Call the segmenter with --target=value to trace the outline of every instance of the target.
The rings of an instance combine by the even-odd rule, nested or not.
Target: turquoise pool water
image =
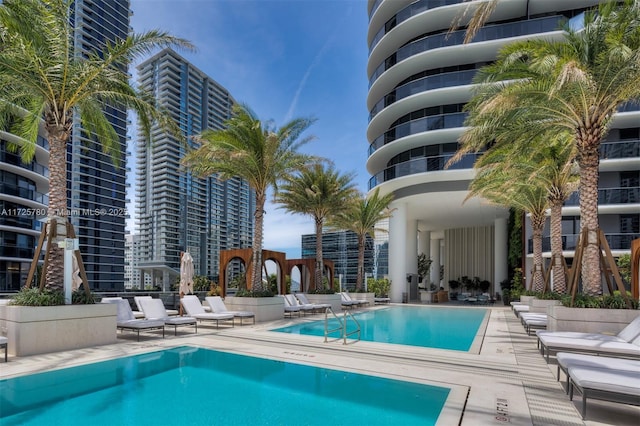
[[[353,314],[361,326],[361,340],[367,341],[465,351],[469,350],[488,309],[435,308],[414,306],[396,306]],[[273,331],[296,334],[324,336],[324,320],[311,322],[272,330]],[[328,329],[334,329],[340,326],[335,318],[329,321]],[[356,328],[352,321],[348,321],[348,332]],[[339,337],[340,332],[335,332],[331,337]],[[341,319],[343,314],[338,314]]]
[[[189,346],[0,381],[0,422],[3,426],[16,425],[80,425],[84,426],[119,425],[145,426],[184,425],[350,425],[435,425],[450,389],[327,369],[190,347]]]

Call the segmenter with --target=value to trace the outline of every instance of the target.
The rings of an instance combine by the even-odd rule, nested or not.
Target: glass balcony
[[[428,131],[450,128],[455,128],[462,127],[467,116],[466,112],[457,113],[429,116],[398,125],[392,128],[374,140],[369,147],[369,156],[381,147],[400,138]]]
[[[395,90],[385,96],[379,101],[374,106],[370,112],[369,121],[385,108],[400,100],[415,94],[444,87],[451,87],[471,84],[477,70],[471,70],[459,71],[429,76],[406,84],[396,88]]]
[[[640,187],[627,187],[623,188],[614,188],[598,189],[598,205],[624,204],[629,204],[640,203]],[[579,194],[575,191],[564,204],[566,206],[579,206]]]
[[[625,234],[609,233],[605,233],[605,237],[609,245],[611,250],[629,250],[631,245],[631,241],[640,237],[640,233],[629,233]],[[565,251],[574,251],[578,242],[579,234],[562,235],[562,249]],[[550,237],[543,237],[542,242],[542,252],[551,252],[551,246]],[[529,254],[533,254],[533,242],[532,238],[528,238],[528,245],[527,249]]]
[[[381,63],[373,73],[369,81],[369,88],[386,71],[398,63],[412,56],[434,49],[445,47],[460,45],[462,44],[466,33],[465,29],[449,33],[445,31],[439,34],[428,36],[410,43],[402,47],[396,52]],[[566,18],[561,15],[547,17],[524,21],[486,26],[479,30],[471,43],[483,42],[483,41],[504,39],[531,34],[545,33],[558,30],[561,24]]]
[[[394,165],[385,169],[369,179],[369,191],[378,185],[393,179],[419,173],[438,171],[445,170],[446,163],[451,159],[454,153],[442,155],[418,158],[414,159]],[[479,154],[466,154],[462,159],[447,169],[448,170],[471,169]]]
[[[46,178],[50,177],[49,176],[49,169],[41,164],[35,162],[35,159],[29,163],[24,163],[21,159],[19,155],[11,153],[4,151],[0,151],[0,162],[5,162],[5,163],[20,167],[24,169],[32,171]]]

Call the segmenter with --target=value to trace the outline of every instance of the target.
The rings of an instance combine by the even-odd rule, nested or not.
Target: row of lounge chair
[[[172,316],[165,308],[162,300],[149,297],[142,297],[135,301],[145,319],[136,318],[127,300],[116,297],[102,299],[102,303],[117,303],[117,329],[122,331],[127,330],[137,332],[139,341],[141,331],[161,330],[165,337],[165,326],[173,326],[175,335],[179,326],[194,326],[196,334],[198,322],[207,321],[215,322],[218,329],[221,320],[230,323],[231,327],[235,326],[235,318],[239,319],[242,326],[244,319],[251,318],[255,325],[255,316],[253,312],[247,311],[228,311],[220,296],[206,297],[211,312],[206,312],[197,296],[188,295],[181,299],[181,304],[188,316]]]
[[[547,325],[547,314],[529,312],[529,305],[512,303],[514,312],[520,319],[529,336],[533,328],[544,328],[536,330],[538,348],[548,364],[551,352],[556,354],[557,370],[557,380],[561,379],[561,371],[566,377],[566,391],[572,401],[575,389],[582,395],[581,413],[584,420],[586,416],[587,404],[588,399],[597,399],[640,406],[640,314],[615,336],[607,334],[544,330]]]

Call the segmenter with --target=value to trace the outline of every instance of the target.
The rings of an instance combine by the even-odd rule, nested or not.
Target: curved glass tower
[[[566,20],[579,19],[584,10],[597,4],[598,0],[571,0],[556,2],[537,0],[501,0],[493,14],[471,43],[463,44],[464,29],[449,33],[451,22],[471,5],[461,0],[368,0],[369,24],[368,33],[369,57],[367,67],[369,124],[367,130],[369,149],[367,169],[371,175],[369,189],[379,188],[382,194],[393,193],[395,212],[389,224],[389,274],[393,284],[391,294],[393,301],[400,301],[410,274],[417,273],[417,253],[424,253],[434,261],[429,282],[447,288],[448,281],[464,276],[490,280],[493,292],[500,290],[499,283],[507,277],[507,210],[490,205],[477,197],[464,202],[477,154],[469,155],[445,171],[445,165],[457,149],[457,141],[463,130],[465,104],[471,97],[472,79],[478,69],[494,60],[499,49],[510,42],[542,37],[561,38],[560,24]],[[616,116],[612,130],[603,144],[601,168],[601,225],[615,255],[629,250],[631,240],[640,236],[639,171],[640,111],[626,109]],[[572,256],[579,227],[579,212],[576,195],[563,210],[563,227],[566,255]],[[528,264],[525,270],[531,270],[531,243],[525,245]],[[545,247],[547,257],[550,249],[547,237]],[[528,226],[525,240],[530,241]]]

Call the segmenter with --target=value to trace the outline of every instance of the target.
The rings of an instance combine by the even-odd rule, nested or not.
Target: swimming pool
[[[181,347],[0,381],[0,416],[2,425],[110,425],[160,426],[172,424],[199,425],[392,425],[434,425],[451,390],[446,388],[340,371],[198,348]]]
[[[469,351],[482,324],[489,311],[485,309],[449,308],[410,306],[394,306],[353,314],[361,326],[361,340],[368,341],[444,349],[463,351]],[[324,320],[319,320],[271,330],[273,331],[296,334],[324,336]],[[338,322],[333,318],[329,323],[328,329],[334,329],[339,327]],[[348,331],[354,330],[355,326],[353,322],[348,321]],[[337,337],[340,333],[335,333],[330,336]]]

